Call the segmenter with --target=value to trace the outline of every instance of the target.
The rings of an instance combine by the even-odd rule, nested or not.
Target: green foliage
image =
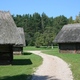
[[[15,22],[18,27],[23,27],[24,29],[26,41],[27,45],[32,46],[36,45],[34,46],[38,47],[37,46],[39,47],[44,45],[47,46],[48,46],[52,44],[52,41],[54,38],[56,36],[63,26],[69,23],[73,23],[74,21],[71,16],[68,20],[64,15],[61,15],[54,18],[53,17],[49,17],[44,13],[41,14],[41,15],[38,13],[34,13],[33,15],[29,14],[21,15],[15,15],[17,16],[12,15],[13,18]]]
[[[55,36],[55,32],[54,34],[53,29],[52,27],[46,27],[45,31],[41,34],[37,32],[36,34],[35,32],[35,46],[38,47],[43,46],[47,46],[47,47],[52,45],[53,40]]]
[[[42,42],[41,38],[42,39],[41,37],[37,37],[35,43],[35,45],[38,49],[41,45],[41,40]]]
[[[53,23],[54,27],[54,30],[57,35],[58,33],[64,25],[68,24],[68,20],[65,16],[61,15],[63,16],[59,16],[55,18],[54,19],[54,25]]]
[[[79,13],[76,17],[76,18],[74,22],[76,23],[80,23],[80,11]]]
[[[74,21],[72,17],[72,15],[68,20],[69,25],[70,24],[74,23]]]

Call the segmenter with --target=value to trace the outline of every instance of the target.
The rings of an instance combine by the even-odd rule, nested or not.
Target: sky
[[[79,13],[80,11],[80,0],[1,0],[0,3],[0,10],[3,11],[11,11],[9,12],[13,15],[14,13],[14,15],[19,14],[21,15],[26,14],[32,14],[36,12],[39,12],[37,13],[42,14],[44,12],[47,16],[55,18],[53,17],[56,17],[62,15],[66,16],[68,18],[72,16],[74,20]]]

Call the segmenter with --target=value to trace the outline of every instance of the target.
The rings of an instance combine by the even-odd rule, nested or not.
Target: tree
[[[44,43],[44,39],[43,34],[39,34],[41,35],[36,36],[35,43],[35,45],[38,49],[41,45],[42,47]]]
[[[44,32],[46,26],[47,28],[49,20],[49,19],[47,15],[44,13],[42,13],[41,17],[41,21],[42,33]]]
[[[76,17],[76,18],[74,22],[76,23],[80,23],[80,11],[79,13]]]
[[[40,32],[42,30],[41,23],[41,17],[39,13],[35,13],[33,14],[33,18],[34,24],[33,22],[34,26],[35,32]]]
[[[72,15],[68,20],[68,24],[70,24],[74,23],[74,21],[72,17]]]
[[[53,45],[53,40],[55,36],[55,32],[54,34],[53,29],[52,27],[46,27],[45,31],[43,31],[45,32],[41,34],[37,32],[36,34],[35,32],[35,46],[38,47],[43,46],[47,46],[48,47]]]
[[[62,16],[59,16],[55,18],[54,17],[53,23],[54,21],[53,25],[55,33],[58,34],[58,33],[64,25],[68,24],[68,20],[64,15],[60,15]]]
[[[64,25],[72,22],[72,18],[67,19],[66,17],[62,15],[60,16],[54,17],[56,18],[50,17],[49,17],[44,13],[41,14],[41,15],[38,13],[33,13],[35,14],[30,15],[32,14],[17,15],[16,16],[12,15],[13,18],[18,28],[19,27],[23,27],[24,29],[26,41],[27,45],[31,45],[30,46],[34,45],[38,46],[36,45],[43,46],[51,46],[52,42],[52,41],[57,33],[58,33],[63,26]]]
[[[44,36],[44,41],[46,46],[49,47],[47,46],[52,46],[55,35],[54,30],[52,27],[46,27],[46,29],[43,34]]]

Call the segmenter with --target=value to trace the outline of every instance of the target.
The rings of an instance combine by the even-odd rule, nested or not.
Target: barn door
[[[77,53],[80,53],[80,43],[76,43],[76,49]]]

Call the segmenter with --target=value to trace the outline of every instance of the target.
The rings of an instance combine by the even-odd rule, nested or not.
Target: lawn
[[[80,54],[73,54],[69,53],[65,54],[67,53],[62,54],[64,53],[59,53],[58,48],[59,47],[54,47],[53,49],[44,47],[39,48],[31,47],[24,47],[24,55],[15,55],[14,57],[13,64],[12,65],[0,66],[0,80],[31,80],[31,76],[34,71],[33,72],[33,68],[35,68],[41,64],[42,62],[42,58],[38,56],[31,53],[25,53],[26,51],[31,50],[39,50],[43,52],[44,53],[51,55],[57,56],[61,58],[69,64],[72,71],[73,72],[74,80],[80,80]]]
[[[75,54],[69,53],[65,54],[67,53],[59,53],[58,47],[54,47],[53,49],[44,47],[38,48],[32,47],[28,47],[27,50],[40,50],[44,53],[51,55],[57,56],[61,58],[69,64],[73,74],[74,78],[74,80],[80,80],[80,54]],[[24,49],[25,49],[25,48],[24,47]],[[64,67],[64,66],[63,65],[63,67]]]
[[[34,68],[38,67],[42,62],[42,58],[38,56],[31,53],[26,53],[25,51],[24,55],[14,55],[14,59],[12,63],[12,65],[2,65],[4,66],[0,65],[0,80],[30,80],[31,78],[32,73],[34,72],[33,69]]]
[[[48,47],[43,46],[39,48],[37,48],[34,46],[27,46],[29,47],[24,47],[24,51],[29,50],[27,51],[32,50],[51,50],[51,48],[46,48]]]
[[[54,48],[54,49],[42,51],[44,53],[52,55],[57,56],[61,58],[69,64],[73,74],[74,78],[74,80],[80,80],[80,54],[76,54],[66,53],[68,54],[64,53],[59,53],[58,48]],[[64,66],[63,65],[63,67],[64,67]]]

